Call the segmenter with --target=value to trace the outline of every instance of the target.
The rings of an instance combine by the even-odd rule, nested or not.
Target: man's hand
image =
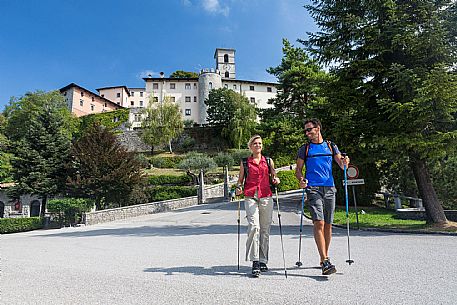
[[[302,179],[304,178],[300,179],[299,185],[301,189],[302,188],[303,189],[307,187],[308,181],[307,179]]]

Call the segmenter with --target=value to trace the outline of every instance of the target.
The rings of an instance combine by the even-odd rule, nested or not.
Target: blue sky
[[[202,68],[214,68],[215,64],[213,57],[215,48],[219,47],[236,49],[237,78],[246,80],[275,81],[265,70],[269,67],[279,65],[282,55],[282,38],[286,38],[298,45],[295,39],[306,38],[306,31],[315,31],[314,23],[303,6],[309,1],[299,0],[62,0],[0,0],[0,111],[7,104],[11,96],[19,97],[28,91],[58,89],[72,82],[93,91],[100,87],[124,85],[128,87],[144,87],[143,77],[150,73],[156,77],[161,70],[167,76],[175,70],[198,71]]]

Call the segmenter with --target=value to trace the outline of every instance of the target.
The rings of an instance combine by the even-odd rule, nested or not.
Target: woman
[[[270,158],[262,156],[262,140],[259,135],[255,135],[248,141],[248,147],[252,153],[250,157],[241,162],[238,182],[236,190],[236,195],[240,195],[243,190],[243,180],[244,184],[245,207],[248,223],[248,238],[246,244],[246,260],[252,261],[252,275],[259,276],[261,272],[268,270],[269,237],[273,210],[273,204],[272,193],[270,187],[270,177],[272,183],[276,185],[280,183],[279,179],[276,175],[273,162]],[[244,172],[247,167],[247,173]]]

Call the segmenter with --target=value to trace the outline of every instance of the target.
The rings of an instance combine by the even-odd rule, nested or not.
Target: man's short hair
[[[309,118],[311,119],[306,119],[304,123],[304,126],[309,123],[312,123],[314,127],[315,127],[319,126],[322,131],[322,125],[319,119],[315,118]]]

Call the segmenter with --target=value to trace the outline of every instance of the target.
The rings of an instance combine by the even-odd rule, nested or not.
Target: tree
[[[191,152],[186,155],[185,159],[178,164],[178,168],[186,171],[187,175],[192,178],[194,184],[199,183],[199,175],[201,169],[204,173],[217,167],[216,163],[213,159],[206,155],[201,153]]]
[[[142,125],[143,129],[142,138],[144,142],[152,147],[152,153],[154,149],[154,146],[162,144],[168,144],[170,153],[172,153],[172,148],[171,141],[176,138],[184,131],[184,125],[181,113],[178,105],[171,102],[169,98],[165,97],[164,101],[160,103],[154,102],[151,96],[150,106],[144,110],[145,119],[143,120]]]
[[[47,198],[57,194],[64,189],[65,181],[65,165],[68,159],[71,143],[71,139],[75,124],[70,112],[62,95],[56,91],[46,93],[40,91],[33,93],[29,93],[17,100],[12,100],[4,112],[8,120],[5,132],[11,144],[10,152],[14,155],[12,162],[12,170],[13,178],[16,183],[9,191],[15,196],[29,193],[38,195],[42,200],[41,216],[45,215]]]
[[[421,1],[411,2],[387,0],[372,2],[317,1],[313,0],[311,5],[306,5],[321,31],[310,34],[309,41],[303,41],[310,52],[315,53],[321,63],[329,64],[343,86],[338,89],[351,95],[350,102],[357,104],[357,112],[366,114],[364,120],[367,124],[367,132],[375,141],[370,145],[378,147],[377,156],[394,160],[406,157],[414,175],[419,193],[423,200],[429,222],[438,223],[446,223],[446,218],[432,183],[427,162],[432,158],[450,155],[456,150],[457,128],[456,122],[457,98],[457,87],[455,71],[456,55],[456,38],[455,33],[456,1]],[[342,101],[349,102],[347,97],[335,102],[343,106]],[[350,113],[350,107],[343,107]]]
[[[71,151],[72,159],[68,166],[69,175],[67,181],[68,190],[70,195],[81,198],[90,198],[94,200],[96,205],[97,211],[106,207],[119,207],[125,205],[129,202],[130,196],[137,186],[142,184],[144,180],[141,163],[134,153],[130,152],[118,142],[115,135],[105,127],[96,124],[86,130],[84,134],[73,145]]]
[[[277,113],[290,113],[302,119],[309,115],[308,111],[313,108],[313,104],[325,102],[325,96],[322,90],[324,84],[329,81],[329,75],[321,68],[316,60],[311,58],[304,49],[292,46],[287,39],[283,39],[283,57],[280,64],[276,67],[270,67],[267,72],[277,77],[278,81],[278,93],[275,99],[271,100]]]
[[[190,72],[181,70],[174,71],[176,72],[171,73],[170,78],[198,78],[198,73],[194,72]]]
[[[11,160],[12,156],[8,151],[9,143],[8,139],[5,135],[4,131],[7,123],[6,119],[4,115],[0,114],[0,182],[11,182],[12,180],[11,172],[12,172]]]
[[[250,136],[256,125],[256,110],[254,105],[252,105],[246,97],[227,88],[216,89],[211,90],[208,97],[204,102],[208,106],[207,111],[207,120],[210,125],[219,126],[221,129],[222,136],[230,140],[232,144],[239,149],[242,143],[246,143]]]

